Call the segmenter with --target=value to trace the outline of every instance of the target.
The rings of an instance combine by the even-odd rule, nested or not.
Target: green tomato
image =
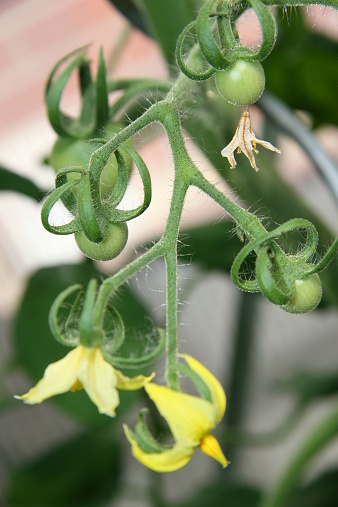
[[[126,222],[120,222],[122,223],[109,224],[106,237],[99,243],[94,243],[90,241],[82,230],[75,233],[74,236],[79,249],[88,257],[94,260],[106,261],[115,258],[121,253],[125,246],[128,238],[128,228]]]
[[[86,140],[78,140],[70,138],[65,138],[59,137],[55,143],[51,153],[49,161],[55,172],[68,166],[79,166],[85,170],[88,166],[90,158],[93,152],[100,147],[100,144],[86,142]],[[115,186],[117,178],[118,168],[116,157],[113,153],[109,159],[107,164],[102,172],[100,182],[100,193],[103,200],[109,198]],[[111,139],[113,135],[120,131],[122,127],[117,124],[114,124],[105,126],[105,131],[92,137],[99,137]],[[133,162],[130,157],[125,156],[129,175],[131,172]],[[69,181],[80,178],[80,174],[70,173],[67,177]],[[78,188],[74,187],[73,191],[75,196]]]
[[[215,80],[217,89],[222,97],[232,104],[239,106],[248,106],[257,101],[261,96],[265,87],[265,76],[263,66],[258,62],[248,61],[241,59],[239,59],[229,66],[227,69],[216,71]]]
[[[322,286],[320,278],[317,274],[313,274],[301,279],[295,280],[295,291],[293,296],[291,300],[285,305],[281,306],[282,309],[290,313],[299,314],[306,313],[313,310],[317,307],[321,300],[322,294]]]

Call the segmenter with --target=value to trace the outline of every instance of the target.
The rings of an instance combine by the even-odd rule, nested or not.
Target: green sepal
[[[145,420],[145,415],[149,410],[145,408],[139,412],[138,421],[135,427],[135,432],[131,432],[132,437],[136,440],[138,444],[144,452],[149,453],[160,453],[168,450],[168,447],[160,444],[158,442],[153,436],[149,430]]]
[[[260,0],[248,0],[249,4],[251,5],[255,12],[258,18],[261,27],[262,37],[262,42],[260,47],[258,51],[251,56],[248,57],[248,59],[261,61],[267,57],[271,52],[275,44],[277,37],[277,27],[276,22],[272,14],[266,5]]]
[[[148,207],[150,205],[152,193],[151,180],[149,172],[147,167],[143,160],[137,152],[132,148],[126,145],[121,145],[120,148],[128,154],[133,160],[139,172],[143,184],[143,188],[144,196],[142,204],[132,210],[120,210],[116,209],[110,211],[110,222],[125,222],[137,217],[143,213]]]
[[[120,355],[116,354],[112,355],[104,348],[102,350],[105,359],[109,362],[115,367],[119,369],[135,369],[142,368],[151,364],[160,358],[165,348],[165,333],[163,329],[158,328],[158,339],[156,344],[154,348],[149,352],[143,354],[139,356],[132,356],[124,357]],[[150,348],[150,345],[147,345],[148,349]]]
[[[234,283],[241,289],[251,292],[261,292],[261,287],[257,280],[247,280],[242,278],[239,273],[243,263],[251,252],[259,252],[261,246],[266,246],[271,247],[272,245],[278,250],[278,245],[271,243],[283,234],[300,229],[304,229],[308,232],[304,246],[300,249],[296,255],[286,256],[283,259],[285,266],[280,268],[282,273],[287,265],[289,271],[288,275],[294,279],[303,277],[312,272],[314,265],[306,262],[312,257],[316,250],[318,242],[318,235],[316,230],[312,223],[304,219],[291,219],[275,229],[274,231],[267,233],[259,238],[251,241],[242,248],[232,264],[231,271],[231,276]],[[268,282],[269,274],[265,272],[266,277],[265,279],[268,285],[273,282]],[[260,267],[264,257],[261,255],[259,263]],[[278,262],[280,262],[280,256],[278,256]],[[267,256],[266,261],[270,262]]]
[[[198,392],[201,397],[207,401],[212,402],[210,390],[206,384],[200,376],[195,372],[191,370],[191,368],[184,364],[179,363],[175,365],[175,370],[180,372],[184,374],[188,378],[192,381]]]
[[[89,174],[90,192],[91,198],[95,204],[96,209],[101,208],[100,181],[101,174],[108,161],[110,157],[115,150],[111,149],[112,138],[108,143],[101,139],[99,142],[103,145],[97,149],[91,156],[89,163],[89,169],[88,167]],[[120,182],[115,184],[120,185]],[[114,192],[115,194],[115,187]]]
[[[61,112],[60,107],[61,97],[70,77],[74,70],[86,63],[86,47],[82,47],[69,53],[59,60],[53,68],[47,81],[45,96],[49,120],[53,128],[58,135],[65,137],[84,137],[91,132],[79,132],[79,122]],[[80,54],[74,58],[62,73],[55,79],[55,75],[61,65],[80,52]]]
[[[106,123],[109,117],[108,93],[108,89],[105,64],[102,50],[100,50],[96,82],[94,83],[91,76],[89,61],[86,57],[86,47],[82,47],[68,54],[57,62],[50,75],[47,82],[45,98],[47,106],[48,117],[52,126],[58,135],[77,139],[88,138]],[[60,109],[61,98],[64,90],[72,74],[78,68],[80,83],[80,88],[82,100],[81,114],[79,118],[73,118],[64,114]],[[80,52],[80,54],[73,59],[58,77],[55,77],[56,73],[61,65]]]
[[[70,222],[66,224],[58,226],[54,226],[49,223],[49,216],[52,209],[59,199],[60,200],[65,193],[69,192],[70,189],[76,185],[78,185],[79,181],[73,180],[62,185],[54,190],[52,194],[46,199],[42,207],[41,212],[41,220],[44,227],[48,232],[55,234],[62,235],[66,235],[74,233],[80,229],[80,223],[77,217]]]
[[[97,289],[98,285],[97,280],[94,278],[90,280],[85,293],[83,304],[79,321],[78,326],[79,335],[80,343],[85,347],[92,348],[96,346],[100,343],[101,339],[100,329],[93,329],[93,312],[96,300],[97,294]]]
[[[98,221],[97,214],[100,210],[101,206],[101,202],[94,202],[91,191],[89,178],[89,174],[83,174],[80,180],[77,199],[79,220],[82,228],[87,238],[94,243],[98,243],[104,239],[104,234]]]
[[[115,208],[120,203],[124,196],[128,185],[129,173],[126,162],[122,154],[117,150],[115,154],[118,165],[118,173],[117,178],[114,189],[111,195],[108,200],[110,209]]]
[[[222,12],[223,7],[221,3],[217,12],[217,24],[219,36],[223,51],[227,56],[229,60],[232,60],[232,54],[235,48],[240,45],[240,43],[237,32],[236,27],[229,12]],[[235,38],[234,30],[236,34]]]
[[[313,268],[306,274],[310,274],[309,275],[323,271],[327,267],[337,254],[338,252],[338,236],[326,252]]]
[[[61,344],[69,347],[73,347],[79,344],[79,335],[77,331],[77,324],[79,316],[79,307],[83,297],[82,285],[74,284],[69,287],[60,293],[54,301],[50,309],[49,318],[49,323],[50,329],[55,339]],[[66,299],[76,291],[79,291],[74,303],[71,305],[69,313],[62,327],[60,325],[60,309],[64,307]]]
[[[176,57],[177,63],[183,73],[190,79],[199,81],[203,81],[209,78],[214,74],[215,70],[212,66],[207,70],[203,72],[196,72],[189,68],[183,57],[183,48],[185,39],[188,34],[196,25],[196,21],[193,21],[184,28],[179,37],[177,41],[176,53]],[[206,61],[201,51],[198,55],[194,54],[193,57],[202,57]]]
[[[105,351],[110,356],[116,352],[122,345],[124,341],[125,337],[125,327],[124,322],[120,314],[117,309],[113,306],[108,304],[105,311],[102,328],[101,329],[103,337],[102,339],[101,348],[104,355]],[[108,318],[109,318],[109,326],[113,325],[113,330],[110,326],[109,335],[105,329]]]
[[[102,49],[101,47],[99,54],[98,69],[95,87],[96,94],[95,99],[96,109],[95,113],[96,119],[95,126],[95,130],[97,130],[104,125],[105,125],[108,120],[109,112],[108,97],[108,93],[106,77],[106,70],[104,58]]]
[[[79,81],[81,93],[82,98],[92,86],[93,82],[91,73],[90,62],[86,59],[83,64],[79,67]]]
[[[83,172],[82,168],[75,166],[68,166],[59,170],[56,175],[55,182],[55,188],[58,188],[68,182],[68,174],[77,173],[79,177],[78,182],[80,181],[80,176]],[[74,191],[69,191],[64,193],[60,199],[66,208],[75,216],[77,215],[77,201],[73,192]]]
[[[258,251],[256,262],[256,275],[261,291],[268,300],[277,305],[283,305],[289,302],[293,295],[293,291],[294,283],[290,283],[289,287],[278,265],[274,265],[275,255],[272,259],[270,253],[273,247],[269,246],[264,246]],[[274,267],[275,269],[278,272],[274,272]],[[284,290],[285,286],[288,290]]]
[[[225,69],[231,61],[223,55],[216,41],[211,29],[209,18],[215,2],[211,1],[206,3],[200,10],[196,21],[197,37],[201,50],[205,58],[214,69],[221,70]]]

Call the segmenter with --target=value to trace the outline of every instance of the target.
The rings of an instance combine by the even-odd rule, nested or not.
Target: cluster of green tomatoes
[[[119,222],[117,223],[109,223],[104,239],[97,243],[90,240],[82,229],[75,232],[74,237],[79,249],[89,258],[103,261],[112,259],[118,256],[125,247],[128,237],[128,227],[126,222]],[[97,143],[89,142],[83,139],[76,139],[68,137],[58,137],[53,147],[49,160],[50,164],[56,173],[63,168],[71,166],[81,168],[84,172],[88,169],[91,156],[98,147]],[[101,174],[100,181],[100,199],[105,202],[110,198],[114,190],[116,184],[118,173],[118,163],[114,152],[110,157]],[[110,139],[121,130],[122,126],[118,124],[107,124],[97,135],[92,137]],[[79,180],[81,177],[81,173],[72,172],[67,175],[67,181]],[[130,176],[133,164],[132,158],[125,156],[129,176]],[[78,186],[75,185],[71,190],[76,200],[78,192]],[[63,204],[67,207],[67,201],[61,197]]]

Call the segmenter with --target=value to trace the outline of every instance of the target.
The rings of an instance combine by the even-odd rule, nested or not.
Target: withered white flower
[[[255,146],[259,144],[271,151],[281,154],[281,151],[276,148],[270,143],[256,138],[251,127],[251,120],[249,111],[245,111],[241,117],[234,136],[231,142],[222,150],[221,154],[223,157],[227,157],[231,166],[230,169],[234,169],[236,166],[236,161],[234,157],[234,152],[237,147],[237,153],[243,152],[245,156],[249,159],[251,165],[257,173],[259,169],[256,165],[254,153],[258,155],[258,151]]]

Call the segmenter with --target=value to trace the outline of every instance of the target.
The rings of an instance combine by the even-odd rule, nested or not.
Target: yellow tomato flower
[[[210,391],[211,401],[173,390],[169,388],[151,383],[145,386],[145,390],[156,405],[161,415],[166,419],[176,443],[171,448],[162,448],[160,452],[145,452],[136,440],[136,435],[124,424],[124,431],[131,445],[133,456],[145,466],[157,472],[170,472],[178,470],[187,464],[190,460],[197,446],[206,454],[219,462],[225,468],[229,463],[225,457],[216,438],[209,433],[221,420],[225,412],[226,400],[224,391],[218,380],[200,363],[189,355],[182,355],[190,368],[194,372],[201,378]]]
[[[113,417],[115,416],[115,410],[119,403],[119,395],[117,389],[126,390],[133,390],[140,389],[152,379],[154,375],[147,377],[141,375],[131,378],[125,376],[104,359],[103,355],[99,347],[93,348],[88,348],[80,345],[71,351],[62,359],[49,365],[46,369],[43,377],[38,383],[25,394],[21,396],[14,396],[28,404],[38,404],[51,397],[69,391],[75,391],[84,388],[89,397],[98,408],[99,412],[107,415]]]
[[[259,169],[256,165],[254,153],[258,155],[258,151],[255,146],[258,144],[271,151],[281,154],[281,151],[274,147],[271,143],[257,139],[251,128],[251,120],[249,111],[245,111],[241,117],[239,123],[232,141],[222,150],[221,155],[224,157],[228,158],[230,165],[230,169],[234,169],[236,166],[236,161],[234,157],[234,152],[237,147],[237,153],[243,152],[245,156],[249,159],[251,166],[255,169],[256,173]]]

